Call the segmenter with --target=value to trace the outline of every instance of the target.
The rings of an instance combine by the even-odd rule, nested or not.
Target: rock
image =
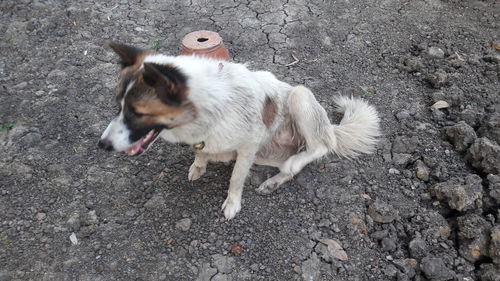
[[[368,208],[368,213],[369,215],[374,221],[382,223],[389,223],[393,221],[397,218],[398,214],[398,211],[387,203],[377,200],[371,204]]]
[[[218,254],[216,254],[212,256],[212,265],[216,267],[220,273],[231,273],[232,269],[234,265],[234,258],[232,257],[225,256]]]
[[[434,58],[444,58],[444,54],[445,55],[443,50],[437,47],[430,47],[428,50],[429,57],[430,56]]]
[[[428,76],[427,79],[427,80],[432,87],[438,89],[446,85],[448,81],[448,77],[447,73],[441,70],[439,70],[434,73]]]
[[[217,274],[210,279],[212,281],[231,281],[232,279],[230,275],[228,275],[219,273]]]
[[[165,204],[165,200],[161,194],[154,194],[144,205],[145,208],[151,210],[163,208]]]
[[[183,231],[188,231],[190,227],[192,222],[191,219],[187,218],[183,218],[185,219],[182,219],[177,222],[175,227],[180,230]]]
[[[396,266],[402,273],[410,278],[412,278],[415,276],[416,272],[415,270],[418,264],[417,260],[411,259],[395,259],[393,262]]]
[[[419,72],[424,68],[424,66],[420,59],[411,57],[413,58],[409,58],[404,61],[404,65],[402,66],[403,70],[404,70],[410,73]]]
[[[81,222],[79,214],[75,213],[71,215],[67,222],[68,225],[70,226],[71,230],[75,231],[75,232],[79,230],[81,225]]]
[[[484,264],[481,264],[478,276],[479,276],[481,281],[500,281],[500,267],[496,266],[497,265],[486,263],[482,263]]]
[[[339,260],[344,261],[348,260],[348,258],[347,254],[343,249],[339,242],[331,239],[321,239],[318,244],[317,246],[316,244],[315,250],[321,258],[327,262],[331,262],[335,260]]]
[[[475,262],[488,255],[488,245],[490,238],[490,223],[485,220],[482,216],[475,214],[467,214],[457,218],[459,246],[459,252],[461,256],[470,262]]]
[[[384,274],[390,277],[395,277],[397,274],[398,273],[398,269],[393,265],[389,264],[383,270]]]
[[[302,279],[305,281],[312,281],[319,280],[321,275],[320,273],[320,269],[321,263],[316,254],[317,253],[312,253],[310,258],[303,262],[301,268],[302,275]]]
[[[46,218],[46,214],[42,212],[36,214],[36,219],[40,221],[44,220]]]
[[[392,158],[394,163],[401,166],[407,166],[411,161],[412,157],[410,154],[400,153],[394,153]]]
[[[199,281],[210,281],[213,276],[217,274],[217,269],[210,267],[210,264],[205,262],[199,270],[198,276],[196,280]]]
[[[444,130],[446,137],[446,139],[450,141],[454,146],[456,150],[461,152],[466,151],[469,146],[475,141],[477,137],[475,132],[473,128],[463,121],[460,122],[453,126],[445,127]]]
[[[451,231],[450,227],[446,219],[442,215],[435,211],[431,211],[420,214],[425,217],[427,222],[428,222],[429,226],[424,230],[422,234],[422,238],[426,241],[431,241],[436,239],[444,241],[448,239],[450,235]]]
[[[422,160],[417,160],[416,163],[416,177],[421,180],[426,181],[430,180],[429,179],[429,169]]]
[[[396,242],[393,240],[396,240],[391,238],[385,237],[387,238],[383,238],[381,241],[382,250],[384,251],[391,252],[395,251],[397,249]]]
[[[459,113],[458,112],[458,117],[467,124],[472,127],[476,127],[478,124],[480,118],[480,114],[479,113],[476,109],[467,108],[465,109]]]
[[[478,133],[481,137],[486,137],[494,141],[498,144],[500,144],[500,113],[496,113],[488,116],[486,120],[483,125],[479,128]]]
[[[417,237],[410,241],[409,245],[409,249],[410,257],[417,259],[421,259],[427,255],[429,250],[426,242],[422,239]]]
[[[408,111],[404,110],[399,112],[395,114],[396,118],[400,121],[410,118],[410,113]]]
[[[500,176],[498,175],[489,174],[487,177],[489,190],[489,195],[498,203],[496,204],[500,204]]]
[[[491,141],[486,137],[476,139],[476,140],[469,149],[467,153],[466,159],[470,162],[473,167],[478,169],[485,173],[500,174],[500,146],[495,143]]]
[[[388,236],[388,230],[380,230],[382,231],[377,231],[372,233],[371,235],[370,233],[370,237],[377,240],[380,240]]]
[[[500,267],[500,225],[497,225],[491,229],[489,256],[492,258],[493,262],[494,263]]]
[[[438,199],[446,202],[451,209],[462,211],[476,208],[481,206],[482,202],[482,179],[477,175],[472,174],[465,177],[464,179],[460,178],[455,178],[445,182],[435,184],[430,189],[430,194]]]
[[[392,152],[395,153],[414,153],[419,143],[418,140],[419,139],[415,136],[410,138],[406,137],[399,136],[395,138],[395,139],[392,146]]]
[[[455,273],[446,267],[446,266],[441,258],[425,257],[420,264],[420,268],[427,278],[432,281],[441,281],[449,280],[455,277]]]

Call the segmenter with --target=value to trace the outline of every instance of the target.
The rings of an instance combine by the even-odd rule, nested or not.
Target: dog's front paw
[[[195,163],[193,163],[190,167],[189,169],[188,180],[193,181],[194,181],[200,178],[206,171],[206,166],[200,167],[195,165]]]
[[[228,197],[223,204],[222,207],[223,212],[226,219],[229,220],[235,217],[235,216],[241,209],[241,202],[238,200],[233,200]]]
[[[267,195],[278,189],[281,184],[282,183],[278,181],[274,178],[269,178],[260,185],[256,190],[256,192],[262,195]]]

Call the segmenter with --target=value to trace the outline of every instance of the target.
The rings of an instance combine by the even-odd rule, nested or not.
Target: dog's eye
[[[146,116],[154,116],[154,114],[148,114],[138,113],[133,106],[129,105],[128,107],[128,111],[133,115],[138,118],[140,118]]]

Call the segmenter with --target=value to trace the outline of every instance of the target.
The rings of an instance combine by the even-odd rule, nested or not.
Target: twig
[[[300,61],[297,57],[292,54],[292,56],[294,59],[294,61],[290,63],[285,65],[286,66],[291,66],[296,64]]]

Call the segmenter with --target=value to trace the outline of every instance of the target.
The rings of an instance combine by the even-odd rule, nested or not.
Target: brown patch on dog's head
[[[268,128],[271,126],[275,119],[278,111],[278,107],[275,101],[273,100],[268,96],[266,96],[266,98],[262,112],[262,118],[263,122]]]

